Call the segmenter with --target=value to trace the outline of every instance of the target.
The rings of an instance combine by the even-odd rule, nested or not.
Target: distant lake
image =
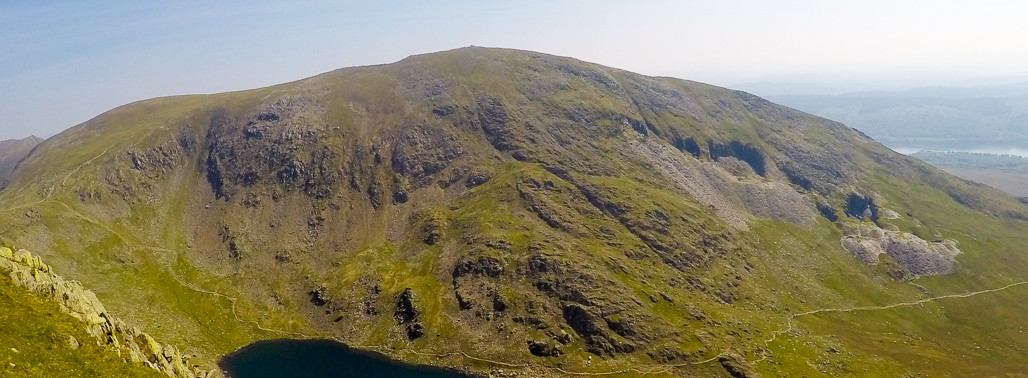
[[[910,155],[922,150],[940,152],[961,152],[978,153],[1015,155],[1028,158],[1028,149],[1017,147],[993,147],[989,146],[985,147],[959,148],[947,148],[925,147],[895,146],[887,146],[895,151],[905,155]]]
[[[454,371],[424,366],[409,365],[389,360],[382,355],[351,349],[340,343],[329,340],[301,340],[282,339],[255,342],[223,357],[219,362],[219,366],[228,378],[273,378],[302,377],[306,378],[385,377],[463,378],[470,376]]]

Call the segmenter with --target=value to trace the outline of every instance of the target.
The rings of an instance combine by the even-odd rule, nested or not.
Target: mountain
[[[1028,133],[1024,130],[1028,121],[1028,83],[1012,85],[957,88],[953,87],[919,88],[903,91],[872,91],[830,95],[810,94],[769,96],[771,100],[808,112],[844,122],[865,132],[877,140],[894,147],[940,149],[962,149],[988,147],[1028,147]]]
[[[957,176],[989,185],[1002,190],[1014,196],[1021,197],[1028,202],[1028,158],[1015,155],[1005,155],[978,153],[919,151],[911,155]]]
[[[674,376],[837,375],[998,375],[1019,370],[1028,362],[1028,336],[1020,331],[1028,313],[1025,285],[1028,206],[994,189],[964,181],[885,147],[848,126],[772,103],[747,93],[677,79],[649,77],[578,60],[524,51],[473,47],[406,58],[393,64],[346,68],[291,83],[241,92],[151,99],[119,107],[40,143],[21,163],[0,195],[0,244],[22,247],[43,258],[57,274],[91,289],[108,310],[209,369],[224,354],[256,340],[287,337],[331,338],[408,362],[457,367],[479,373],[561,376],[573,373]]]
[[[14,139],[0,141],[0,188],[4,187],[8,177],[14,169],[19,161],[23,158],[37,145],[44,140],[34,136],[31,136],[26,138],[18,140]]]

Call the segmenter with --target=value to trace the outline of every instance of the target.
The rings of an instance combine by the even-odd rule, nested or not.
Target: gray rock
[[[959,265],[955,260],[955,256],[960,253],[955,242],[945,240],[929,242],[914,235],[896,230],[888,230],[865,224],[846,224],[845,235],[841,241],[843,247],[861,261],[867,264],[878,264],[880,254],[885,254],[892,258],[898,264],[912,273],[919,275],[936,275],[953,273],[958,270]]]

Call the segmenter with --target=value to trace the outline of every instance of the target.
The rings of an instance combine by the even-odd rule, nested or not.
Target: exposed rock
[[[794,224],[805,224],[811,221],[817,216],[814,210],[815,206],[812,200],[800,194],[787,184],[770,181],[766,182],[746,182],[738,184],[737,194],[747,209],[757,217],[784,220]]]
[[[811,190],[814,186],[814,182],[808,177],[804,175],[796,165],[790,162],[780,165],[780,170],[785,174],[789,182],[800,187],[805,190]]]
[[[406,326],[406,332],[408,339],[413,340],[423,336],[424,332],[423,327],[419,319],[420,311],[415,307],[413,290],[406,288],[399,297],[394,314],[394,318],[398,324]]]
[[[407,326],[407,336],[409,340],[413,340],[419,338],[424,335],[424,331],[423,326],[420,322],[415,322],[417,323],[412,323]]]
[[[480,172],[476,172],[470,174],[465,181],[465,187],[470,188],[476,187],[482,185],[492,178],[488,173]]]
[[[507,306],[506,302],[500,294],[495,291],[492,296],[492,303],[493,311],[497,312],[501,312],[506,310]]]
[[[14,252],[7,247],[0,247],[0,272],[8,273],[15,285],[26,289],[36,295],[59,304],[62,311],[82,321],[87,332],[96,338],[99,343],[107,345],[118,353],[127,353],[129,360],[146,365],[171,377],[180,378],[207,377],[214,371],[204,371],[189,365],[187,359],[179,354],[175,346],[158,344],[152,337],[136,328],[126,325],[121,319],[111,316],[92,291],[86,289],[76,281],[67,281],[52,272],[52,268],[40,259],[25,251]],[[74,349],[79,346],[79,341],[71,337],[68,341],[68,346]]]
[[[502,274],[504,270],[501,261],[493,257],[481,256],[476,260],[466,260],[455,265],[452,272],[452,277],[456,279],[463,276],[470,275],[484,275],[495,278]]]
[[[852,193],[848,195],[844,211],[846,215],[854,219],[861,220],[868,219],[877,223],[879,218],[878,208],[872,196],[867,195],[863,195],[856,193]]]
[[[455,107],[451,105],[445,105],[443,106],[439,106],[432,109],[432,112],[436,115],[440,117],[444,117],[451,114],[455,111]]]
[[[406,203],[409,199],[409,194],[405,191],[401,189],[397,189],[393,194],[393,203],[396,204],[401,204]]]
[[[327,296],[327,292],[325,287],[320,286],[314,289],[309,292],[310,302],[316,306],[323,306],[327,304],[329,300]]]
[[[377,306],[377,302],[378,298],[381,293],[381,288],[376,284],[368,284],[366,287],[366,293],[361,304],[363,308],[363,313],[369,316],[373,316],[378,314]]]
[[[485,134],[488,141],[499,151],[508,151],[516,145],[514,131],[510,125],[512,118],[507,111],[505,106],[500,98],[492,97],[484,97],[477,100],[477,104],[480,127]]]
[[[396,143],[391,160],[391,165],[394,171],[410,178],[417,187],[423,186],[430,181],[431,176],[442,171],[447,167],[449,163],[464,154],[464,149],[461,145],[458,137],[446,128],[430,126],[426,124],[420,124],[416,126],[405,128],[406,132]]]
[[[735,353],[726,353],[726,354],[718,358],[718,360],[722,367],[734,378],[754,378],[761,377],[745,358]]]
[[[766,167],[765,158],[762,152],[756,147],[737,141],[732,141],[726,144],[722,144],[712,141],[708,141],[708,148],[711,158],[715,160],[726,157],[734,157],[748,164],[757,175],[766,176]]]
[[[378,209],[383,203],[383,195],[381,187],[379,181],[372,181],[369,185],[366,191],[369,200],[374,209]]]
[[[659,142],[652,138],[630,140],[632,151],[649,163],[652,169],[667,178],[697,201],[708,207],[727,223],[737,229],[748,230],[747,221],[752,214],[760,217],[780,219],[799,224],[805,224],[813,220],[817,213],[811,200],[796,191],[791,185],[770,180],[743,180],[727,171],[724,165],[733,160],[747,160],[733,155],[720,156],[724,164],[719,163],[715,164],[684,159],[678,151],[666,143]],[[764,161],[744,154],[742,155],[753,161],[748,162],[760,167],[758,161]],[[740,147],[744,152],[749,149]],[[761,172],[754,169],[755,174]]]
[[[558,345],[551,345],[550,343],[532,340],[528,342],[528,348],[531,354],[541,357],[556,357],[561,355],[562,351]]]
[[[394,317],[400,325],[413,321],[418,317],[419,313],[414,304],[414,297],[413,292],[410,288],[406,288],[401,294],[398,300],[396,310],[394,314]]]
[[[70,335],[69,334],[68,346],[72,349],[77,349],[81,346],[79,342],[74,336]]]
[[[550,333],[551,337],[552,337],[557,341],[562,344],[566,345],[570,343],[571,341],[571,335],[566,332],[563,330],[559,330],[559,333]]]
[[[424,222],[421,229],[423,242],[428,245],[433,245],[441,239],[442,239],[445,226],[445,220],[440,213],[432,211],[422,214],[422,217]]]
[[[621,343],[614,339],[603,330],[598,324],[599,319],[583,307],[575,304],[569,304],[564,306],[563,311],[563,317],[568,325],[585,341],[585,351],[599,355],[608,355],[612,356],[616,353],[630,353],[636,349],[631,344]]]
[[[702,152],[698,144],[695,139],[691,137],[683,138],[681,136],[675,135],[672,144],[678,149],[683,152],[687,152],[694,157],[698,158],[701,157]]]
[[[216,110],[211,113],[206,139],[207,155],[205,162],[208,182],[217,197],[229,200],[243,188],[266,183],[274,183],[287,190],[299,189],[312,198],[323,198],[329,195],[340,179],[337,169],[332,168],[341,162],[332,150],[319,143],[326,126],[321,119],[325,112],[324,107],[310,98],[286,96],[269,105],[265,105],[248,114],[233,114],[224,109]]]
[[[832,222],[836,222],[838,219],[837,211],[827,202],[820,199],[816,204],[817,209],[822,216]]]
[[[497,250],[506,251],[510,251],[511,247],[511,242],[504,240],[489,240],[484,243],[488,247]]]
[[[842,246],[865,264],[877,264],[879,254],[886,254],[898,264],[912,273],[919,275],[936,275],[952,273],[959,269],[959,265],[955,260],[955,256],[961,252],[953,241],[928,242],[912,234],[894,230],[886,230],[872,226],[848,224],[842,241]]]
[[[540,193],[547,190],[552,187],[552,183],[547,182],[542,183],[530,177],[526,182],[518,184],[517,188],[522,199],[526,201],[532,211],[550,227],[564,231],[570,231],[576,228],[571,220],[565,218],[553,203],[544,195]]]

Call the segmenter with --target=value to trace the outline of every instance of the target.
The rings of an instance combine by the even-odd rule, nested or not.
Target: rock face
[[[23,250],[15,252],[5,247],[0,247],[0,273],[8,273],[15,284],[41,297],[58,303],[63,311],[82,321],[87,331],[96,338],[97,344],[106,345],[118,353],[126,353],[133,362],[141,363],[175,378],[214,377],[215,371],[204,371],[190,366],[187,358],[183,357],[173,345],[161,345],[149,335],[109,314],[93,292],[84,288],[77,282],[65,280],[53,272],[51,267],[40,259]],[[72,338],[67,342],[73,349],[78,347],[79,341]]]
[[[394,316],[398,324],[405,326],[406,334],[409,340],[413,340],[419,338],[424,335],[424,328],[419,318],[420,312],[415,306],[414,301],[414,295],[412,289],[408,288],[403,291],[398,300]]]
[[[928,242],[912,234],[893,230],[887,230],[864,224],[849,224],[846,230],[846,235],[842,240],[842,246],[865,264],[878,264],[880,254],[886,254],[910,272],[919,275],[936,275],[952,273],[958,271],[959,265],[954,259],[960,252],[954,241]]]

